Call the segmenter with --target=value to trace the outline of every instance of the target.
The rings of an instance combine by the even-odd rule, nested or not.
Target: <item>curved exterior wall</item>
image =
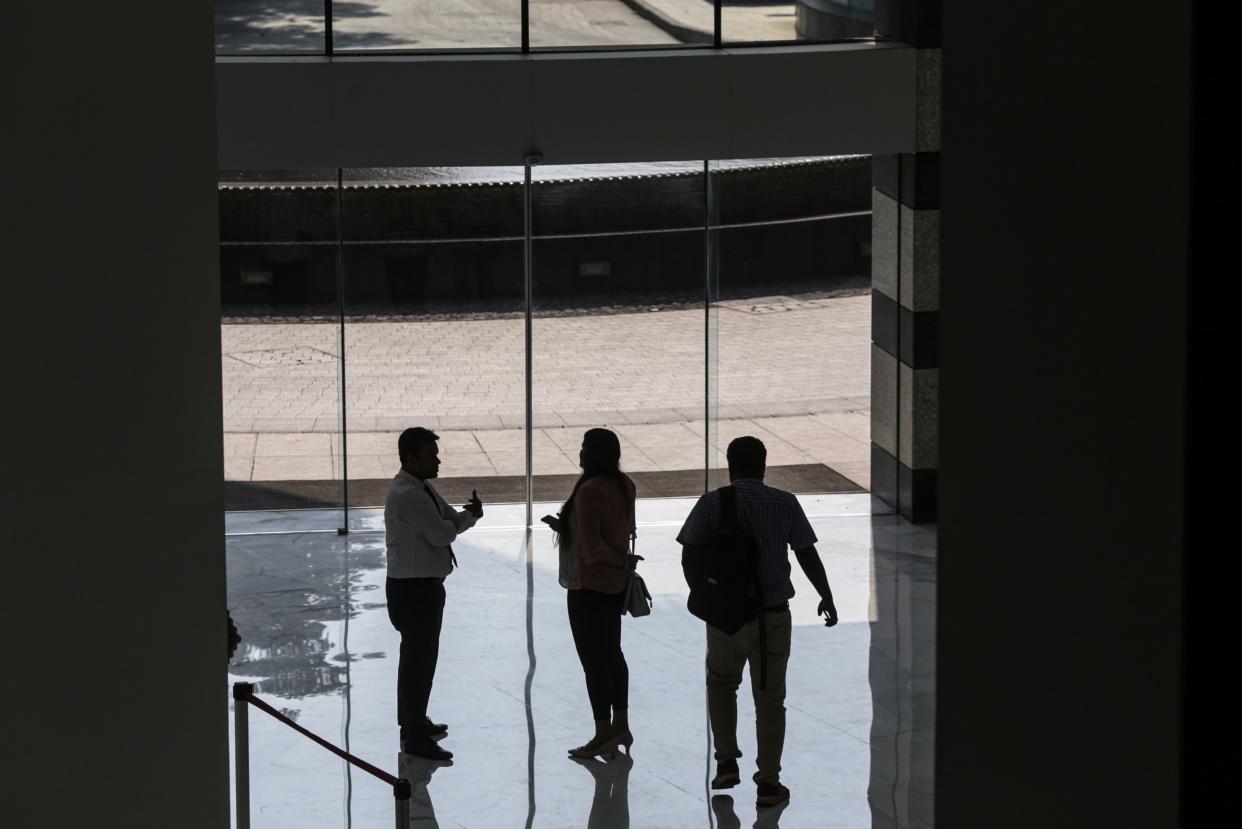
[[[867,38],[876,35],[875,0],[795,0],[796,32],[799,39],[812,40],[839,40],[851,38]]]
[[[510,306],[522,296],[523,193],[521,181],[452,184],[345,184],[341,206],[347,297],[350,312],[429,312],[437,301],[460,307]],[[535,255],[541,302],[554,303],[587,293],[579,280],[583,266],[606,266],[606,273],[591,279],[589,294],[608,300],[696,301],[702,299],[703,176],[687,173],[535,181]],[[746,225],[721,234],[721,280],[736,290],[779,293],[800,282],[869,272],[871,169],[868,157],[847,157],[714,171],[719,224]],[[329,184],[273,184],[257,186],[224,185],[220,190],[222,295],[225,314],[265,313],[294,314],[332,313],[338,306],[336,186]]]

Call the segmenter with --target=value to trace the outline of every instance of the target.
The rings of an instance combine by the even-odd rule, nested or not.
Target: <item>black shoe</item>
[[[790,789],[779,783],[773,783],[759,782],[757,786],[756,808],[760,808],[777,806],[787,803],[790,798]]]
[[[711,788],[715,790],[735,787],[740,781],[740,774],[738,764],[735,760],[717,762],[717,771],[716,775],[711,782]]]
[[[447,724],[435,723],[429,717],[425,717],[424,725],[427,735],[434,740],[439,740],[446,736],[448,732],[448,728]]]
[[[402,749],[404,753],[418,757],[443,762],[451,762],[454,754],[441,748],[430,738],[425,737],[421,739],[403,741]]]

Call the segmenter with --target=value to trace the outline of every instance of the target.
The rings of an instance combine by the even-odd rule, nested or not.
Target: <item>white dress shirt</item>
[[[445,577],[451,573],[454,563],[450,545],[460,533],[475,525],[478,519],[471,512],[453,509],[431,485],[402,469],[394,478],[386,498],[385,509],[385,532],[387,556],[387,575],[392,578]]]

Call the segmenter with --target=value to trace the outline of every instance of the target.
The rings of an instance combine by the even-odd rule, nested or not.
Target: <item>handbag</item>
[[[643,579],[635,570],[631,570],[629,575],[626,592],[624,611],[635,618],[650,615],[653,599]],[[635,555],[636,533],[636,522],[632,513],[631,522],[630,554]]]
[[[635,572],[630,572],[625,601],[625,611],[635,618],[651,614],[652,598],[642,577]]]
[[[630,572],[630,583],[626,584],[625,595],[625,612],[634,617],[651,615],[651,592],[647,588],[647,583],[643,581],[641,575]]]

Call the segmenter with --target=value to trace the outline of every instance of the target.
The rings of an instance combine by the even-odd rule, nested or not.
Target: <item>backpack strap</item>
[[[737,516],[736,489],[730,485],[719,489],[719,524],[721,529],[731,529],[737,527]]]
[[[756,547],[755,565],[756,565],[757,613],[758,628],[760,643],[760,690],[766,690],[767,668],[767,637],[763,588],[764,584],[762,564],[762,552]],[[720,520],[722,528],[733,528],[739,525],[736,488],[731,485],[720,489]]]

